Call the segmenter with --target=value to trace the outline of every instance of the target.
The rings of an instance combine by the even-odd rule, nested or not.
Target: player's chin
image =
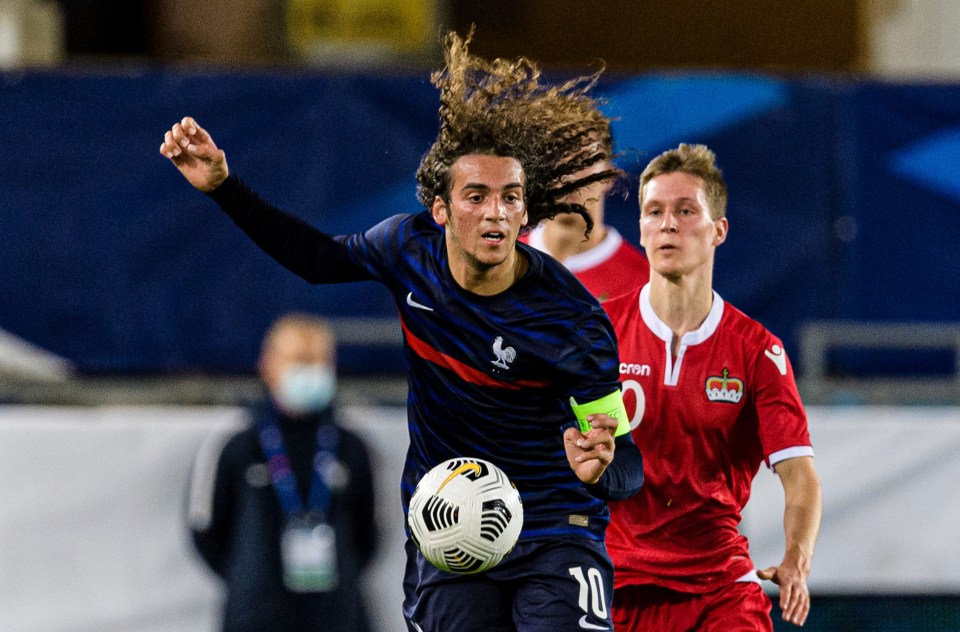
[[[499,246],[495,248],[486,248],[481,252],[477,254],[476,259],[482,266],[489,268],[494,268],[503,264],[507,261],[510,251],[506,246]]]
[[[570,229],[576,228],[585,229],[586,223],[584,219],[579,214],[569,213],[563,213],[558,215],[553,219],[557,224],[565,228]]]
[[[659,263],[656,265],[651,264],[651,268],[660,276],[670,281],[682,279],[685,273],[685,269],[682,267],[669,262],[665,263]]]

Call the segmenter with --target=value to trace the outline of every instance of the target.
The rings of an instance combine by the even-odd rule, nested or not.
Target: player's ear
[[[724,243],[728,233],[729,227],[728,221],[726,217],[722,217],[715,221],[715,233],[713,241],[713,245],[716,247]]]
[[[440,226],[444,226],[449,218],[447,205],[439,194],[435,198],[431,210],[434,221]]]

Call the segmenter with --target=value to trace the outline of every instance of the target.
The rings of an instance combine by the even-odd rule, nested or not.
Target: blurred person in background
[[[627,292],[649,280],[649,264],[643,253],[624,239],[614,227],[605,223],[605,201],[615,184],[615,176],[605,180],[597,181],[571,194],[564,201],[584,206],[593,222],[593,228],[587,233],[585,219],[576,213],[562,214],[535,227],[520,239],[562,262],[600,302]],[[612,138],[609,124],[598,135],[598,146],[607,158],[584,171],[584,175],[595,175],[603,172],[616,173],[612,163]]]
[[[772,630],[770,600],[759,585],[762,578],[779,584],[782,619],[801,626],[811,607],[807,581],[821,520],[822,500],[805,413],[782,341],[721,298],[712,287],[715,252],[728,235],[727,188],[710,149],[702,145],[681,145],[652,159],[640,177],[640,237],[650,263],[650,282],[604,304],[617,332],[625,397],[631,391],[636,401],[631,423],[633,436],[645,457],[646,483],[635,497],[611,504],[611,524],[606,539],[615,567],[614,620],[617,630],[672,632],[700,630],[731,632]],[[752,481],[763,462],[777,474],[784,490],[785,553],[779,565],[755,571],[746,538],[738,531],[742,510],[749,499]]]
[[[190,527],[197,551],[226,585],[222,630],[226,632],[360,632],[369,630],[360,575],[373,557],[377,536],[374,491],[368,450],[359,437],[338,425],[335,412],[336,374],[334,335],[326,321],[309,315],[290,314],[280,318],[267,330],[257,368],[270,396],[252,414],[252,424],[227,440],[219,454],[202,448],[195,464],[189,502]]]

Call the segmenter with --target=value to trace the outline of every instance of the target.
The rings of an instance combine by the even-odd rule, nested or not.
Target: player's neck
[[[529,267],[529,260],[515,248],[511,255],[503,262],[494,266],[483,266],[460,259],[450,258],[449,263],[452,277],[460,287],[474,294],[485,296],[493,296],[506,290],[516,283],[526,272]]]
[[[685,275],[675,278],[667,278],[651,270],[650,282],[651,286],[650,298],[651,306],[656,314],[673,332],[675,346],[684,334],[697,329],[703,324],[710,312],[713,300],[712,271],[705,274]]]

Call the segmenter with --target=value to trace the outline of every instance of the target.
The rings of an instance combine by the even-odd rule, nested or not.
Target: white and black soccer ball
[[[408,522],[413,539],[419,550],[428,561],[442,570],[462,574],[479,573],[490,569],[500,562],[515,546],[523,524],[523,510],[520,496],[515,486],[501,469],[486,460],[465,457],[447,460],[431,469],[418,483],[408,508]]]

